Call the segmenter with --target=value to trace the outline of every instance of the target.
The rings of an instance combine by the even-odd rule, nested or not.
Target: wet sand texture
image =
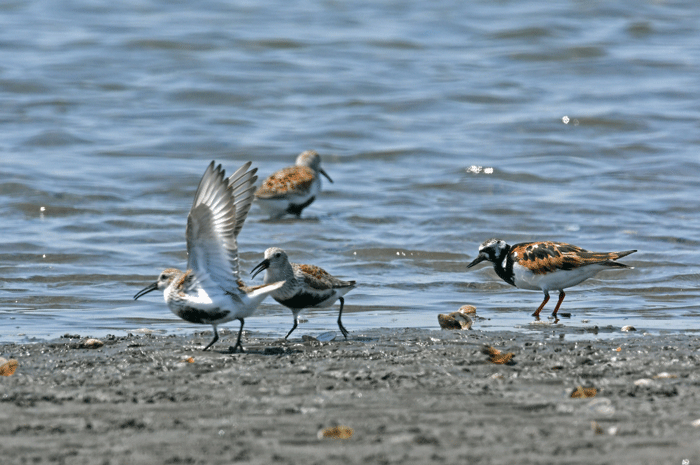
[[[422,464],[429,463],[522,464],[665,464],[700,463],[700,376],[698,366],[700,338],[686,335],[658,336],[624,333],[608,341],[572,342],[542,334],[488,333],[477,331],[409,330],[378,330],[329,342],[292,340],[288,343],[245,335],[246,354],[222,353],[233,336],[224,336],[219,352],[204,353],[195,348],[210,339],[210,332],[184,337],[131,336],[104,339],[105,345],[94,349],[81,348],[81,340],[63,339],[49,343],[0,346],[0,356],[20,362],[15,375],[1,378],[0,429],[2,464],[232,464]],[[491,363],[483,351],[486,346],[515,356],[506,364]],[[571,397],[581,388],[594,396]]]

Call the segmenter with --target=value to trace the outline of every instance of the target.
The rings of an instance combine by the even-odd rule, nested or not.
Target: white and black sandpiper
[[[245,286],[240,277],[237,238],[252,204],[256,169],[248,170],[252,162],[246,163],[227,179],[221,165],[215,166],[213,160],[206,170],[199,184],[188,218],[186,232],[188,259],[187,270],[183,271],[173,268],[166,269],[159,275],[158,280],[136,294],[134,300],[154,290],[163,290],[165,301],[173,313],[188,322],[213,325],[214,338],[203,350],[209,349],[219,338],[216,326],[236,319],[241,322],[234,353],[239,347],[242,352],[241,337],[245,318],[252,315],[264,298],[282,287],[283,281],[256,287]]]
[[[302,210],[312,203],[321,189],[321,180],[319,174],[323,175],[332,183],[333,181],[320,165],[321,157],[317,152],[311,150],[300,153],[296,160],[296,164],[278,171],[266,178],[255,194],[261,209],[269,215],[271,219],[277,219],[287,214],[294,215],[300,217]]]
[[[313,265],[290,263],[285,251],[277,247],[267,248],[264,254],[264,260],[251,271],[254,277],[265,269],[264,283],[270,283],[284,280],[284,285],[271,294],[274,300],[287,307],[292,311],[294,320],[292,329],[285,335],[286,340],[297,327],[299,313],[306,308],[330,307],[336,300],[340,300],[340,308],[337,323],[342,334],[347,339],[348,332],[341,321],[344,304],[344,295],[353,289],[356,285],[356,281],[344,281],[336,278],[321,268]]]
[[[506,282],[521,289],[544,291],[544,300],[533,314],[537,318],[548,300],[550,291],[559,291],[559,298],[552,315],[556,318],[557,313],[565,297],[564,289],[578,284],[604,270],[632,268],[615,260],[635,252],[636,250],[617,252],[591,252],[576,246],[566,243],[546,241],[519,243],[512,246],[500,239],[489,239],[479,246],[479,255],[466,268],[470,268],[485,260],[492,262],[497,275]]]

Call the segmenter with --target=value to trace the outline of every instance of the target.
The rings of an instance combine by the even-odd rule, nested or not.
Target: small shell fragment
[[[512,359],[515,355],[515,353],[503,353],[499,350],[491,346],[486,345],[482,349],[482,353],[489,355],[489,362],[496,364],[508,364]]]
[[[100,348],[104,346],[104,342],[98,339],[93,338],[89,338],[84,341],[84,342],[80,344],[79,348],[90,349],[96,349]]]
[[[330,332],[323,333],[319,335],[318,335],[316,339],[321,342],[330,342],[336,339],[337,335],[336,332],[332,331]]]
[[[597,393],[597,389],[593,387],[588,387],[586,388],[582,386],[577,386],[571,394],[570,398],[586,398],[595,397]]]
[[[442,329],[453,330],[467,330],[472,328],[473,321],[467,314],[476,314],[476,307],[469,305],[463,305],[458,311],[447,314],[438,314],[438,321]]]
[[[14,374],[18,365],[18,361],[14,359],[10,359],[8,360],[0,357],[0,376],[10,376]]]
[[[458,310],[459,313],[466,314],[476,314],[476,307],[471,305],[462,305]]]
[[[697,419],[692,422],[691,423],[692,426],[698,428],[696,427],[700,427],[700,419]]]
[[[621,329],[622,332],[627,332],[636,331],[636,328],[630,325],[625,325],[627,326],[623,326]]]
[[[662,372],[652,377],[655,379],[668,379],[677,378],[677,375],[668,373],[669,372]]]
[[[490,361],[495,364],[507,364],[511,361],[515,354],[513,353],[508,353],[504,354],[501,354],[493,356],[490,357]]]
[[[586,406],[588,410],[592,413],[596,415],[600,415],[609,416],[615,414],[615,408],[612,404],[612,402],[610,399],[603,397],[598,397],[589,401]]]
[[[645,378],[635,380],[633,384],[636,386],[648,386],[653,384],[653,382],[651,379]]]
[[[437,318],[439,324],[442,329],[453,330],[458,330],[462,328],[458,321],[454,318],[446,314],[438,314]]]
[[[317,435],[318,439],[330,438],[331,439],[348,439],[352,437],[354,433],[353,429],[347,426],[338,425],[340,426],[325,428],[320,430]]]
[[[194,357],[190,357],[192,356],[185,358],[179,361],[182,363],[194,363],[195,360]]]

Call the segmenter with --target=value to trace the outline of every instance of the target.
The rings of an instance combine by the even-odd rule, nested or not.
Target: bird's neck
[[[265,275],[264,280],[265,284],[271,284],[280,281],[285,281],[284,285],[273,293],[273,297],[282,299],[293,296],[297,291],[299,284],[295,277],[293,267],[288,261],[284,266],[279,269],[275,269],[269,268],[265,270]]]
[[[513,261],[510,252],[510,246],[506,245],[499,255],[493,262],[494,270],[499,277],[509,284],[514,285]]]

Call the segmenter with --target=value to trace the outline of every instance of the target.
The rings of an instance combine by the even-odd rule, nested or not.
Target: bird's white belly
[[[590,265],[570,270],[558,270],[543,274],[535,274],[528,269],[515,263],[513,267],[514,275],[514,282],[516,287],[524,289],[549,291],[554,290],[561,290],[576,285],[593,276],[606,267],[599,265]]]
[[[195,310],[202,312],[201,319],[205,319],[204,314],[209,314],[212,320],[208,322],[224,323],[239,318],[244,318],[251,315],[255,310],[255,306],[249,306],[247,296],[233,295],[226,294],[218,287],[212,286],[209,292],[201,286],[189,293],[177,292],[165,292],[165,300],[172,312],[185,319],[182,315],[183,311],[191,311]]]
[[[272,199],[258,198],[257,200],[258,204],[265,214],[269,215],[286,212],[289,205],[289,200],[285,198],[278,198]]]

